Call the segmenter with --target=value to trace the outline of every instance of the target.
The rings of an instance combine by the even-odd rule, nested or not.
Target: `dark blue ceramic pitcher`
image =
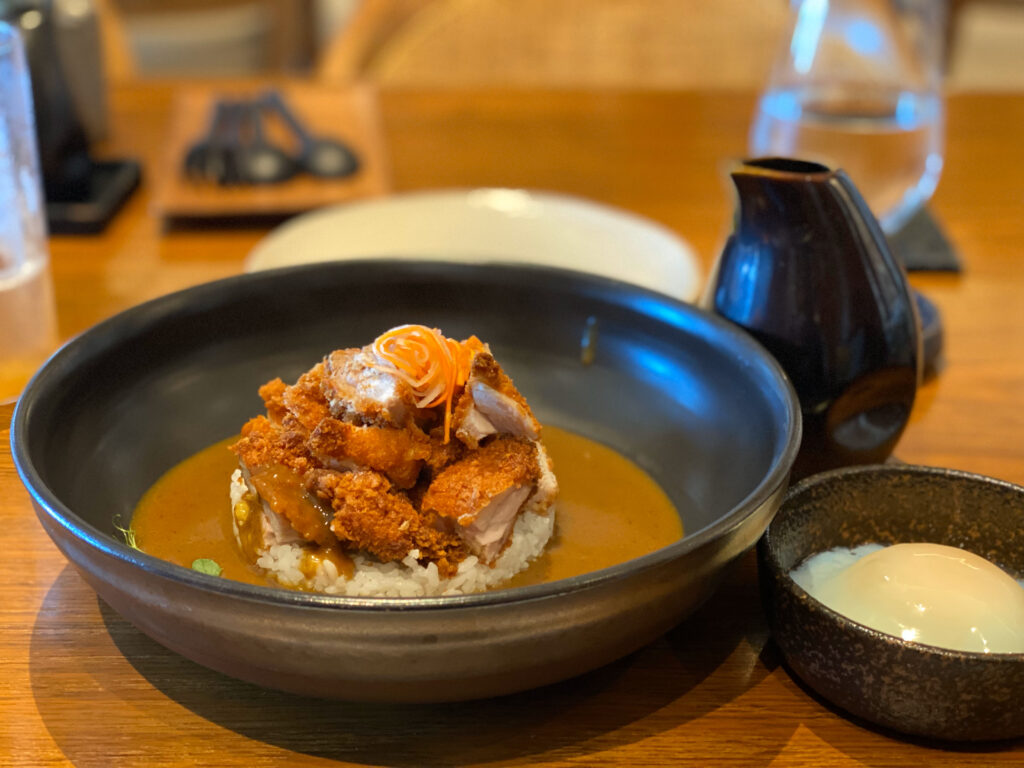
[[[909,418],[920,376],[921,352],[919,321],[905,274],[892,255],[875,218],[846,174],[815,163],[782,158],[766,158],[746,161],[731,174],[739,197],[735,227],[720,257],[705,298],[711,309],[748,330],[776,357],[791,378],[801,402],[804,438],[793,472],[796,478],[839,466],[883,461],[890,455]]]

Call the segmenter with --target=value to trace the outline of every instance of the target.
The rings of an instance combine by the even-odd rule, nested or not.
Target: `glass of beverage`
[[[52,284],[48,266],[48,247],[36,142],[35,124],[28,70],[18,31],[0,21],[0,404],[15,400],[32,374],[55,348],[57,341],[56,315]]]
[[[946,15],[946,0],[794,0],[793,27],[774,65],[768,85],[761,95],[749,138],[749,151],[756,156],[781,156],[813,161],[845,170],[864,197],[887,235],[897,231],[932,195],[940,177],[943,161],[944,106],[941,94],[942,53]]]

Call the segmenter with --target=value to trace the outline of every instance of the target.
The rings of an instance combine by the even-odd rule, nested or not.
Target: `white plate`
[[[413,193],[329,207],[304,214],[275,229],[255,247],[246,260],[246,272],[313,262],[375,257],[424,258],[456,262],[518,262],[547,265],[595,273],[655,290],[691,302],[699,293],[700,271],[693,249],[671,231],[649,220],[621,210],[568,196],[515,189],[490,188]]]

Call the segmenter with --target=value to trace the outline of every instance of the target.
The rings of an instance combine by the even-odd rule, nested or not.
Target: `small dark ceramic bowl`
[[[994,740],[1024,736],[1024,654],[987,654],[948,650],[912,643],[868,628],[834,612],[807,594],[788,574],[810,555],[838,547],[852,547],[866,543],[934,542],[963,548],[990,560],[1018,578],[1024,571],[1024,488],[983,476],[946,469],[901,465],[879,465],[831,471],[810,477],[793,488],[757,548],[761,589],[773,636],[790,669],[814,690],[839,707],[866,720],[906,734],[944,740]]]
[[[396,701],[469,699],[527,689],[584,672],[631,652],[669,629],[709,597],[729,564],[753,547],[781,502],[800,437],[799,411],[794,392],[776,362],[749,337],[718,317],[642,289],[587,275],[543,268],[370,261],[312,265],[247,275],[200,286],[135,307],[83,334],[57,353],[26,388],[11,423],[14,460],[46,531],[102,598],[152,638],[199,663],[258,684],[316,696]],[[291,380],[332,349],[365,344],[385,329],[406,322],[430,323],[459,338],[475,333],[488,342],[542,421],[603,441],[640,464],[664,488],[682,516],[685,538],[648,555],[594,573],[541,585],[469,595],[407,599],[319,595],[232,582],[174,565],[124,546],[113,522],[128,519],[143,492],[176,462],[229,435],[263,407],[255,390],[273,376]],[[581,336],[597,327],[592,363],[581,363]]]

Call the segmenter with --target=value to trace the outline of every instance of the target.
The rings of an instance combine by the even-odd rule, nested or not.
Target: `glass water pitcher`
[[[818,162],[847,172],[888,235],[898,230],[931,196],[939,180],[943,162],[944,107],[941,91],[943,44],[947,12],[945,0],[794,0],[791,29],[777,56],[768,82],[761,96],[748,141],[751,156],[778,156]]]

